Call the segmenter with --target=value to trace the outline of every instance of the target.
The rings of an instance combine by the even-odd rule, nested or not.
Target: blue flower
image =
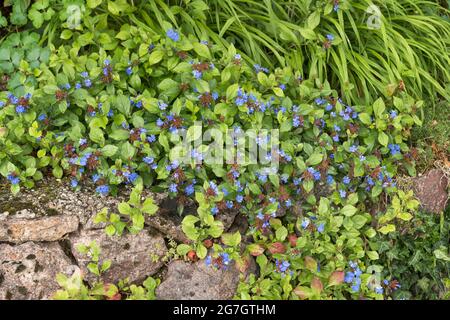
[[[214,206],[215,207],[211,208],[211,214],[213,215],[217,215],[215,214],[219,213],[219,209],[218,208]]]
[[[4,107],[5,103],[6,102],[0,101],[0,108]]]
[[[353,272],[349,271],[347,272],[346,273],[344,279],[344,280],[346,283],[350,283],[353,282],[354,277],[355,277]]]
[[[158,104],[159,109],[161,110],[165,110],[167,107],[168,106],[165,102],[159,101]]]
[[[220,253],[219,256],[220,257],[222,258],[222,264],[226,266],[230,264],[231,260],[228,253],[224,252],[222,253]]]
[[[281,261],[277,259],[276,262],[276,267],[278,271],[283,273],[287,271],[290,265],[291,264],[287,261]]]
[[[332,137],[333,141],[338,142],[339,142],[339,137],[337,134]]]
[[[101,176],[98,174],[93,174],[92,177],[92,181],[95,183],[99,180]]]
[[[148,142],[151,143],[156,141],[156,136],[152,134],[153,135],[148,136],[147,139]]]
[[[301,226],[304,230],[305,229],[309,226],[310,222],[310,220],[308,219],[303,219],[302,224],[301,222]]]
[[[327,177],[327,184],[329,184],[329,185],[333,183],[334,181],[334,180],[333,176],[329,175]]]
[[[195,79],[201,79],[202,75],[202,72],[197,70],[193,70],[192,73]]]
[[[38,118],[39,121],[42,121],[46,119],[47,118],[46,114],[40,114]]]
[[[12,185],[16,185],[19,184],[20,180],[21,179],[13,174],[9,174],[7,177],[7,178],[10,182]]]
[[[351,179],[347,176],[346,175],[343,179],[343,183],[345,184],[349,184],[351,181]]]
[[[234,205],[232,201],[231,200],[227,200],[229,201],[226,201],[226,205],[228,209],[234,208],[233,207]]]
[[[171,40],[175,42],[179,41],[180,37],[179,33],[177,32],[173,29],[168,29],[170,30],[167,30],[166,34]]]
[[[132,73],[132,68],[130,65],[128,68],[127,66],[126,73],[127,75],[131,75]]]
[[[72,179],[71,182],[71,186],[72,188],[76,188],[78,185],[78,181],[76,179]]]
[[[86,78],[90,75],[85,71],[81,73],[81,77]]]
[[[317,231],[320,233],[322,233],[324,230],[325,225],[326,224],[322,223],[318,225],[320,226],[317,227]]]
[[[360,289],[360,285],[359,284],[355,284],[351,286],[351,288],[354,292],[358,292]]]
[[[143,160],[146,164],[152,164],[154,160],[154,158],[152,157],[144,157]]]
[[[241,203],[243,200],[243,196],[241,195],[237,195],[236,197],[236,201],[239,203]]]
[[[326,37],[328,41],[333,41],[335,37],[333,37],[335,36],[331,34],[327,34]]]
[[[109,186],[107,185],[101,185],[96,188],[96,192],[102,195],[103,196],[104,196],[108,195],[109,191]]]
[[[339,190],[339,193],[341,198],[345,198],[346,196],[346,191],[344,190]]]
[[[316,98],[315,101],[316,104],[321,105],[327,103],[325,102],[327,101],[322,98]]]
[[[193,194],[195,190],[194,187],[194,186],[195,185],[191,184],[189,185],[185,188],[185,192],[187,196],[189,196]]]
[[[359,148],[355,145],[353,145],[349,147],[349,151],[352,152],[352,153],[357,151],[358,149]]]
[[[390,117],[393,119],[397,117],[397,112],[394,110],[393,109],[390,113]]]
[[[295,127],[299,127],[301,124],[300,118],[298,117],[294,117],[293,120],[293,126]]]
[[[175,183],[173,183],[169,185],[169,192],[176,193],[177,191],[177,184]]]
[[[397,144],[388,144],[388,147],[390,151],[391,155],[395,155],[400,153],[401,150],[399,145]]]
[[[383,288],[380,286],[375,288],[375,292],[378,294],[383,294]]]
[[[90,79],[85,79],[84,84],[87,88],[91,87],[92,85],[92,83]]]
[[[159,127],[161,127],[165,124],[164,123],[159,117],[156,122],[156,125]]]
[[[239,60],[241,59],[241,55],[239,54],[235,54],[234,57],[234,59]]]
[[[205,260],[205,264],[208,266],[210,266],[212,262],[212,257],[208,255]]]
[[[26,111],[25,107],[21,105],[17,105],[16,107],[16,111],[18,114],[23,113],[27,112]]]
[[[77,89],[81,89],[82,87],[81,83],[77,82],[75,85],[76,90]]]
[[[87,139],[83,138],[80,138],[79,143],[80,146],[82,146],[86,144],[87,144]]]

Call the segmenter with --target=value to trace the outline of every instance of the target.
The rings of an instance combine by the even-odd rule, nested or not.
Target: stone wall
[[[177,213],[175,200],[169,199],[166,194],[155,194],[145,191],[143,197],[152,196],[161,209],[153,216],[147,216],[145,229],[136,235],[126,234],[110,237],[105,234],[104,225],[93,224],[93,216],[105,207],[116,213],[119,202],[128,200],[130,189],[123,189],[117,197],[99,197],[88,186],[81,191],[75,191],[64,183],[53,180],[40,183],[32,190],[25,190],[16,196],[11,195],[8,189],[0,187],[0,299],[51,299],[58,286],[55,277],[59,272],[69,276],[76,270],[81,270],[87,283],[92,283],[97,279],[87,271],[88,258],[76,250],[77,244],[88,244],[95,239],[102,251],[101,258],[112,260],[111,268],[102,276],[105,283],[116,283],[120,280],[128,277],[131,282],[139,284],[149,276],[160,274],[162,269],[168,270],[157,293],[159,299],[231,299],[239,282],[239,271],[234,266],[227,271],[206,270],[204,262],[190,263],[180,260],[163,263],[161,258],[167,254],[167,239],[173,239],[180,243],[189,241],[181,230],[181,218]],[[227,229],[231,227],[238,212],[229,211],[218,216]],[[186,206],[186,213],[195,212],[196,208],[193,204]],[[234,230],[240,226],[233,226]]]

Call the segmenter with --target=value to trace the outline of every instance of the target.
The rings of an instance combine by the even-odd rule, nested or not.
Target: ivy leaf
[[[395,225],[391,224],[387,224],[389,225],[385,225],[377,230],[383,234],[387,234],[391,232],[394,232],[396,229]]]

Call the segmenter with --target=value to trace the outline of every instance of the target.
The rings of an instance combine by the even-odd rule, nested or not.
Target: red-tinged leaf
[[[317,263],[315,259],[309,256],[306,256],[304,259],[304,263],[306,268],[311,271],[314,272],[318,271],[317,270]]]
[[[260,255],[264,253],[264,247],[258,244],[251,244],[247,246],[247,248],[250,254],[255,257]]]
[[[286,252],[286,249],[283,243],[279,242],[277,242],[270,244],[268,247],[268,249],[271,254],[284,253]]]
[[[319,293],[321,293],[323,289],[323,285],[320,279],[316,277],[314,277],[311,282],[311,288],[315,291]]]
[[[188,259],[193,262],[196,262],[198,259],[196,252],[194,250],[190,250],[187,254]]]
[[[335,271],[330,275],[329,279],[328,284],[330,286],[332,286],[340,284],[344,282],[344,278],[345,274],[344,271]]]
[[[247,254],[248,255],[244,255],[241,259],[237,259],[236,262],[236,266],[238,270],[242,273],[245,273],[250,267],[252,262],[252,258]]]
[[[289,244],[290,242],[291,247],[295,248],[296,246],[298,237],[294,234],[292,234],[288,236]]]
[[[297,286],[293,291],[295,295],[296,294],[300,299],[305,300],[303,299],[308,299],[311,295],[312,294],[311,289],[306,287],[301,286]]]

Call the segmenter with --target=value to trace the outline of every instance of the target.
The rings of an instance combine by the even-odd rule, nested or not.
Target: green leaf
[[[373,108],[375,115],[379,118],[381,117],[385,110],[385,106],[384,102],[382,98],[380,98],[376,100],[373,106]]]
[[[121,202],[118,206],[118,209],[120,213],[126,215],[130,215],[132,213],[132,209],[129,204],[125,202]]]
[[[159,209],[158,207],[154,202],[153,198],[147,198],[144,202],[142,206],[142,210],[143,212],[148,214],[151,215],[155,214],[158,210]]]
[[[107,157],[111,157],[117,153],[118,147],[113,145],[105,145],[101,150],[103,156]]]
[[[379,258],[379,256],[377,252],[375,251],[369,251],[368,250],[367,255],[371,260],[378,260]]]
[[[198,55],[207,59],[211,59],[211,55],[209,49],[206,45],[201,43],[195,42],[193,45],[194,50]]]
[[[360,119],[363,124],[367,125],[371,125],[372,123],[372,121],[370,115],[367,113],[360,113],[359,116]]]
[[[63,174],[63,171],[61,167],[59,166],[55,166],[52,171],[54,177],[59,179],[62,178]]]
[[[377,230],[383,234],[387,234],[391,232],[394,232],[396,229],[395,225],[391,224],[389,224],[387,225],[382,227]]]
[[[323,155],[319,153],[314,153],[306,160],[307,165],[313,166],[318,164],[322,162]]]
[[[389,138],[384,132],[380,131],[378,134],[378,140],[381,145],[385,147],[388,145],[389,139]]]
[[[351,205],[345,205],[341,210],[340,212],[344,215],[347,216],[352,216],[357,212],[357,208]]]
[[[161,50],[155,50],[150,54],[149,59],[149,64],[152,65],[157,63],[161,61],[164,56],[164,52]]]
[[[87,0],[87,6],[90,8],[95,8],[101,4],[102,2],[102,0]]]
[[[281,241],[284,241],[286,238],[288,234],[288,230],[283,225],[276,230],[276,238]]]
[[[226,233],[222,234],[221,239],[224,244],[231,247],[235,247],[239,245],[241,241],[241,235],[239,231],[238,231],[234,233]]]
[[[207,249],[204,245],[200,243],[200,244],[197,245],[196,253],[197,255],[200,259],[204,259],[206,257],[207,253]]]

